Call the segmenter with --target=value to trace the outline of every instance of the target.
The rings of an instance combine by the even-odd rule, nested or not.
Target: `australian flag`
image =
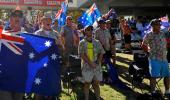
[[[101,14],[95,3],[85,12],[84,13],[78,20],[78,22],[82,24],[83,26],[92,25],[93,25],[94,22],[100,17],[101,17]]]
[[[67,3],[63,2],[62,1],[61,8],[56,14],[55,19],[58,19],[58,26],[60,27],[64,25],[65,25],[66,20],[66,16],[68,5]]]
[[[170,25],[168,15],[165,16],[158,19],[161,20],[161,29],[169,28]]]
[[[159,19],[161,22],[161,30],[163,31],[167,31],[170,26],[169,19],[167,15],[165,16],[159,18]],[[143,38],[144,36],[144,35],[151,32],[152,30],[152,28],[150,24],[144,27],[144,31],[142,33]]]
[[[26,93],[35,93],[48,96],[52,96],[57,95],[59,94],[61,90],[60,77],[60,58],[61,58],[59,54],[58,48],[55,44],[55,40],[54,39],[38,36],[26,33],[23,33],[18,36],[19,35],[14,35],[14,36],[7,34],[2,34],[2,30],[0,30],[0,90],[5,91],[17,92]]]
[[[105,20],[112,19],[110,20],[115,19],[118,17],[117,14],[113,8],[109,10],[110,11],[103,16],[107,19]]]

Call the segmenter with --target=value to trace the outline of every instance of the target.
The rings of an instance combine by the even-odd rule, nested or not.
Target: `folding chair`
[[[81,59],[76,55],[70,55],[68,59],[69,59],[69,65],[65,73],[65,77],[68,84],[68,88],[67,86],[68,90],[68,94],[74,93],[73,92],[75,88],[74,85],[75,85],[75,81],[76,81],[78,76],[80,76],[81,72]],[[69,91],[70,89],[71,87],[71,91]]]
[[[129,66],[129,73],[132,77],[132,83],[131,81],[132,85],[132,89],[135,89],[135,83],[138,85],[141,90],[142,94],[143,93],[142,84],[143,80],[146,79],[150,79],[151,77],[149,71],[149,64],[148,57],[146,53],[135,53],[134,56],[134,60]],[[159,82],[162,78],[159,78],[156,83],[156,87],[159,91],[161,90],[158,84]]]

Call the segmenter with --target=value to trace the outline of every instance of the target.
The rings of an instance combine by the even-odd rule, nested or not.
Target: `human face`
[[[102,23],[101,25],[100,23],[100,28],[102,29],[106,29],[106,23]]]
[[[70,17],[68,17],[66,21],[68,26],[69,24],[71,27],[72,22],[72,18]]]
[[[10,19],[10,23],[11,27],[19,27],[20,25],[20,17],[18,16],[11,16]]]
[[[91,29],[86,29],[85,32],[87,38],[92,38],[93,30]]]
[[[154,31],[157,32],[159,32],[161,27],[161,23],[159,22],[156,23],[152,26]]]
[[[52,19],[50,18],[44,18],[42,21],[42,28],[47,31],[51,30]]]

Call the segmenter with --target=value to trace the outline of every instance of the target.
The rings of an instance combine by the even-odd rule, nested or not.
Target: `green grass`
[[[126,86],[130,88],[130,90],[126,90],[120,89],[117,87],[113,85],[113,86],[105,84],[101,86],[100,85],[101,93],[101,98],[104,100],[136,100],[136,96],[141,93],[142,93],[140,89],[141,88],[138,88],[132,89],[131,82],[131,77],[128,73],[128,68],[130,63],[133,59],[133,56],[129,54],[117,53],[116,56],[117,56],[116,67],[118,71],[120,80],[126,84]],[[83,84],[78,84],[75,89],[75,92],[73,92],[70,94],[68,94],[68,89],[62,89],[62,93],[60,95],[60,100],[84,100],[83,91],[82,86],[83,88]],[[143,86],[143,92],[149,92],[149,80],[145,78]],[[90,100],[95,100],[95,97],[93,92],[90,92]],[[163,91],[163,84],[161,80],[159,83],[159,85]],[[90,91],[93,91],[91,88]]]

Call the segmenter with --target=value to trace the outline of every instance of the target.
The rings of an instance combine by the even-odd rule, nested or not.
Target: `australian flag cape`
[[[18,35],[14,36],[3,34],[2,35],[2,30],[0,33],[0,89],[1,91],[5,91],[27,93],[35,93],[48,96],[52,96],[57,95],[59,94],[61,90],[60,77],[60,61],[61,57],[59,54],[58,48],[56,44],[54,39],[49,38],[26,33],[22,33]]]

